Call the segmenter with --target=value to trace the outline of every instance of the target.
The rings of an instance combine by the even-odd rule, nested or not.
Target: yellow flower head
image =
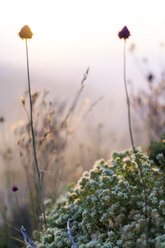
[[[33,35],[33,34],[29,26],[27,25],[26,25],[20,30],[19,34],[20,38],[25,39],[31,39]]]

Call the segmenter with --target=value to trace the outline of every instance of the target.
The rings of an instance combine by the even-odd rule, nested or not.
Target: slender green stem
[[[38,188],[41,202],[41,206],[44,219],[44,224],[46,229],[46,221],[45,210],[43,200],[42,189],[41,184],[41,180],[39,168],[38,163],[36,151],[36,147],[34,131],[33,124],[33,110],[31,94],[30,79],[29,62],[28,52],[28,48],[27,39],[25,39],[26,49],[27,66],[28,85],[29,98],[30,102],[30,121],[32,136],[33,151],[34,157],[36,168],[37,173],[38,177]]]
[[[135,148],[134,143],[132,130],[131,119],[130,101],[127,87],[126,76],[126,41],[124,38],[124,82],[126,97],[127,104],[128,114],[128,121],[129,131],[131,143],[133,151],[134,152],[135,152]]]
[[[130,100],[129,97],[127,86],[126,79],[126,78],[126,38],[124,41],[124,82],[126,97],[128,113],[128,120],[129,130],[131,142],[132,148],[135,155],[136,161],[137,159],[137,163],[140,173],[140,175],[142,182],[143,189],[144,195],[145,209],[144,213],[145,219],[145,224],[146,242],[146,248],[149,248],[148,231],[148,225],[147,218],[148,220],[147,205],[147,197],[146,186],[144,178],[142,169],[137,156],[134,144],[132,129],[131,120]]]

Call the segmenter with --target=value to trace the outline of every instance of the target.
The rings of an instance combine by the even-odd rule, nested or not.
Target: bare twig
[[[73,239],[71,231],[69,224],[70,224],[71,219],[68,219],[67,224],[67,228],[69,237],[72,243],[74,248],[78,248],[76,244]]]
[[[21,226],[21,232],[24,238],[25,243],[27,244],[29,248],[38,248],[34,243],[32,240],[31,241],[27,233],[25,228],[23,227],[25,226]]]

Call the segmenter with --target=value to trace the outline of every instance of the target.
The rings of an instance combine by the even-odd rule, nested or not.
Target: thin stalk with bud
[[[131,116],[130,101],[127,87],[126,74],[126,41],[129,37],[130,36],[130,32],[127,27],[128,26],[124,26],[122,30],[118,33],[118,37],[121,39],[124,39],[124,66],[123,70],[124,78],[124,83],[126,98],[128,113],[128,124],[130,137],[132,149],[135,156],[135,160],[137,161],[137,165],[139,169],[144,195],[145,211],[144,209],[145,225],[146,243],[146,248],[149,248],[149,244],[148,231],[149,227],[148,226],[148,217],[147,204],[147,196],[145,180],[143,175],[143,171],[139,162],[139,160],[137,152],[135,148],[134,142],[132,129]]]
[[[37,155],[36,150],[36,146],[34,130],[33,125],[33,107],[31,93],[30,77],[29,62],[28,49],[28,45],[27,40],[32,38],[33,34],[29,26],[25,25],[21,30],[19,33],[20,38],[25,39],[26,53],[27,67],[28,85],[28,89],[30,105],[30,122],[32,137],[33,150],[35,165],[37,173],[38,178],[37,183],[39,193],[40,197],[42,213],[43,213],[44,223],[45,229],[46,227],[46,218],[44,205],[43,198],[41,182],[41,178],[39,169]]]

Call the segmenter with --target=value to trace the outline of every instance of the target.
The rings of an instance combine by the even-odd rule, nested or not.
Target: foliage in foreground
[[[44,233],[35,233],[35,239],[38,239],[38,248],[74,248],[69,238],[67,230],[67,220],[71,219],[70,224],[71,232],[74,240],[79,248],[118,248],[122,247],[129,248],[137,247],[141,248],[146,247],[146,234],[148,238],[149,246],[155,248],[160,248],[165,247],[165,191],[164,176],[160,169],[149,160],[148,157],[139,152],[132,154],[132,152],[127,151],[119,154],[114,152],[112,161],[106,162],[103,160],[97,162],[92,170],[84,173],[82,177],[74,189],[67,193],[68,194],[53,207],[50,201],[47,204],[47,217],[48,229]],[[147,203],[145,200],[143,184],[141,178],[143,175],[143,181],[146,187]],[[145,207],[147,204],[147,220],[146,222]]]
[[[150,159],[152,159],[159,168],[160,166],[160,169],[165,171],[165,132],[164,134],[161,138],[160,142],[155,141],[151,141],[149,148],[149,155]]]

